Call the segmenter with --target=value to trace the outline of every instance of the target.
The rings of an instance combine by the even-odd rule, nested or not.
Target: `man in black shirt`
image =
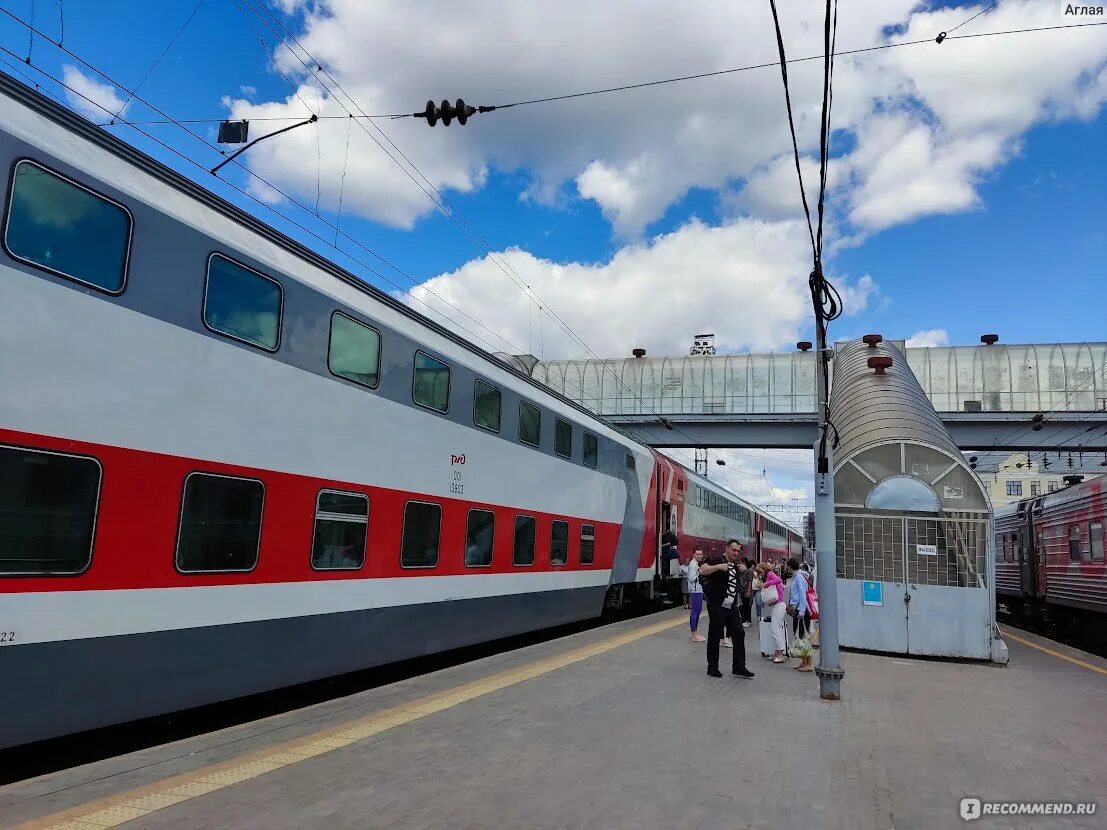
[[[732,538],[727,544],[725,554],[710,554],[700,568],[700,580],[709,616],[709,626],[707,647],[708,675],[714,677],[722,677],[719,667],[719,650],[725,627],[729,627],[732,633],[733,644],[732,657],[732,675],[749,679],[755,675],[746,668],[745,659],[744,630],[741,624],[740,611],[741,598],[739,586],[739,575],[737,566],[742,552],[742,544]]]

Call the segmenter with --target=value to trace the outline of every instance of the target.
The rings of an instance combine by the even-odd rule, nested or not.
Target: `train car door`
[[[1024,596],[1036,596],[1038,577],[1035,552],[1036,546],[1034,542],[1027,509],[1029,503],[1023,502],[1017,506],[1020,528],[1014,536],[1015,553],[1020,569],[1020,581]]]

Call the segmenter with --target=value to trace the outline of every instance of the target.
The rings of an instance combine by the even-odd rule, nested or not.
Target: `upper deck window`
[[[585,465],[594,468],[598,467],[598,439],[595,435],[585,432],[583,442],[584,447],[583,454],[583,461]]]
[[[474,396],[474,425],[496,432],[500,432],[501,418],[501,393],[499,389],[479,379],[475,381]]]
[[[414,403],[444,413],[448,411],[450,386],[450,366],[420,351],[416,351],[414,363],[413,396]]]
[[[559,418],[555,420],[555,451],[559,455],[567,458],[571,456],[572,446],[572,427],[570,423]]]
[[[88,566],[91,556],[101,476],[100,464],[92,458],[64,455],[13,447],[0,447],[0,574],[72,574],[81,572]]]
[[[279,345],[283,296],[283,289],[278,281],[214,253],[209,259],[203,309],[203,321],[210,329],[246,343],[271,351],[276,351]]]
[[[541,411],[535,406],[521,400],[519,411],[519,437],[521,442],[536,446],[540,444],[541,426]]]
[[[339,312],[332,314],[328,356],[328,368],[335,375],[374,389],[379,382],[380,348],[380,334],[373,329]]]
[[[133,219],[126,208],[99,195],[30,161],[24,160],[15,165],[4,235],[5,246],[12,257],[56,274],[113,294],[122,292],[125,282]]]

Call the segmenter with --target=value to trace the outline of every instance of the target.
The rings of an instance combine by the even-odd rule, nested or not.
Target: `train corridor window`
[[[635,470],[636,468],[636,460],[634,456],[630,453],[626,453],[625,464],[628,469]]]
[[[501,393],[499,389],[478,379],[475,383],[474,396],[474,425],[499,433],[501,424]]]
[[[580,536],[580,563],[584,565],[594,564],[595,534],[594,526],[589,524],[582,524]]]
[[[366,544],[369,503],[366,495],[330,490],[321,490],[317,497],[311,565],[316,570],[360,569],[364,562]]]
[[[550,565],[554,566],[563,566],[567,564],[568,560],[568,522],[559,520],[552,521],[551,536]]]
[[[1096,561],[1100,562],[1104,561],[1104,543],[1102,522],[1098,521],[1094,521],[1089,524],[1089,553],[1091,561]]]
[[[95,459],[13,447],[0,447],[0,574],[74,574],[85,570],[91,558],[102,470]]]
[[[557,454],[566,458],[571,457],[572,447],[572,427],[570,423],[558,418],[555,421],[555,450]]]
[[[539,408],[521,400],[519,411],[519,437],[521,442],[535,446],[539,446],[541,430],[541,413]]]
[[[597,468],[598,464],[598,439],[595,435],[585,432],[583,442],[584,447],[583,456],[583,462],[587,467]]]
[[[444,413],[448,411],[450,383],[450,367],[446,364],[418,350],[414,358],[413,399],[416,404]]]
[[[1022,496],[1022,481],[1008,481],[1006,484],[1006,496]]]
[[[279,282],[258,272],[241,265],[219,254],[209,256],[202,314],[204,323],[209,329],[245,343],[270,351],[276,351],[279,345],[283,299],[283,289]]]
[[[536,521],[534,517],[526,516],[517,516],[515,520],[513,548],[513,566],[533,566],[535,555]]]
[[[121,293],[125,284],[133,222],[131,215],[126,208],[70,180],[53,173],[31,161],[23,160],[15,165],[4,235],[5,247],[12,257],[55,274],[113,294]]]
[[[433,568],[438,564],[442,509],[438,504],[410,501],[405,504],[401,551],[401,566],[405,568]]]
[[[464,552],[464,563],[466,567],[487,567],[491,566],[493,559],[495,524],[495,516],[492,511],[477,509],[471,509],[468,513]]]
[[[371,328],[338,311],[332,313],[328,353],[328,368],[332,374],[370,388],[377,388],[379,381],[380,350],[381,334]]]
[[[185,481],[176,556],[177,570],[186,573],[251,571],[256,565],[259,551],[265,486],[259,480],[230,477],[211,473],[190,473]]]
[[[1070,560],[1074,562],[1080,561],[1081,557],[1081,537],[1079,525],[1069,525],[1068,538]]]

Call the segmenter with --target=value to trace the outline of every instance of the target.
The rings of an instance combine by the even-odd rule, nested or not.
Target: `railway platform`
[[[1020,631],[1006,632],[1012,658],[1007,668],[846,652],[844,699],[836,704],[818,699],[816,678],[760,659],[753,630],[745,632],[753,680],[707,678],[702,645],[689,642],[683,613],[671,611],[564,637],[273,717],[0,788],[0,827],[256,828],[635,828],[937,828],[963,826],[958,804],[967,796],[992,801],[1098,802],[1097,816],[983,816],[972,824],[981,828],[1101,826],[1107,806],[1107,752],[1103,723],[1107,662]]]

